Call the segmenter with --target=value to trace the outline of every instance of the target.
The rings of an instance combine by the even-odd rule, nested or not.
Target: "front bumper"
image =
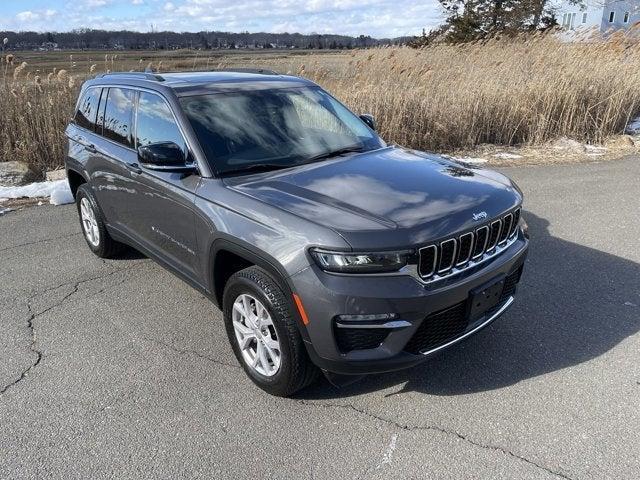
[[[513,302],[514,285],[501,298],[497,306],[471,323],[466,320],[453,335],[446,335],[449,321],[446,315],[457,307],[462,310],[467,303],[471,291],[501,276],[517,282],[528,250],[528,240],[520,232],[518,239],[507,249],[477,270],[439,284],[424,285],[411,276],[357,276],[329,274],[313,265],[291,277],[294,290],[302,300],[309,322],[302,333],[311,359],[322,369],[332,373],[352,375],[386,372],[410,367],[477,332],[495,320],[506,311]],[[378,322],[376,330],[370,328],[374,322],[366,320],[348,322],[348,330],[355,333],[354,340],[345,343],[352,346],[360,344],[355,350],[345,346],[343,323],[337,320],[338,315],[376,315],[390,313],[397,315],[392,321]],[[442,342],[429,344],[424,348],[418,348],[416,340],[432,327],[432,322],[443,322],[444,334],[438,330]],[[372,332],[374,342],[370,345],[361,342],[365,332]],[[453,319],[461,320],[459,315]],[[375,340],[377,334],[380,342]]]

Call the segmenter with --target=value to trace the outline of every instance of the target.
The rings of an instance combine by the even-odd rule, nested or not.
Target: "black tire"
[[[234,353],[246,373],[253,382],[264,391],[276,396],[287,397],[309,385],[318,378],[319,370],[309,358],[297,325],[297,321],[292,311],[292,304],[287,299],[277,281],[264,270],[258,267],[253,266],[234,273],[226,283],[223,298],[223,311],[226,331]],[[240,294],[249,294],[261,301],[271,316],[281,349],[281,361],[279,370],[272,376],[265,376],[255,370],[246,363],[242,355],[234,330],[232,316],[233,304]]]
[[[91,188],[88,184],[84,183],[79,186],[76,195],[76,204],[80,221],[82,233],[88,246],[95,255],[102,258],[111,258],[115,256],[123,250],[124,245],[112,239],[105,226],[104,217]],[[81,208],[82,199],[87,199],[94,214],[99,234],[99,240],[97,245],[92,244],[87,237],[82,219]]]

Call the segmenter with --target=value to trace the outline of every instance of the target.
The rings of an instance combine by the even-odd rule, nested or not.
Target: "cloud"
[[[16,14],[16,19],[22,22],[30,22],[42,20],[46,20],[50,19],[56,15],[58,11],[51,9],[45,9],[47,10],[35,11],[23,11]]]
[[[59,12],[54,19],[45,17],[44,12],[32,7],[37,0],[21,0],[22,11],[17,11],[11,16],[0,17],[0,30],[49,30],[66,31],[76,28],[119,29],[125,28],[140,31],[148,31],[151,23],[159,29],[178,31],[220,30],[225,31],[327,33],[354,35],[370,35],[378,38],[420,34],[423,28],[429,28],[441,23],[441,9],[437,0],[310,0],[214,0],[49,0],[49,6]]]

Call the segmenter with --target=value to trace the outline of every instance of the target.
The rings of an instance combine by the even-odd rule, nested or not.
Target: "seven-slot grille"
[[[497,252],[498,248],[507,244],[509,240],[515,237],[520,216],[520,207],[514,211],[477,228],[470,232],[466,232],[458,236],[446,239],[436,244],[426,246],[420,249],[419,264],[418,270],[421,277],[426,280],[436,276],[441,277],[453,272],[454,268],[463,268],[479,261],[486,255],[491,255]]]

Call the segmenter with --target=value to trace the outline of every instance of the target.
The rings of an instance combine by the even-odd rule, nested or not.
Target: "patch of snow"
[[[69,187],[67,180],[65,179],[62,184],[53,191],[50,197],[50,204],[55,205],[62,205],[67,204],[74,203],[73,195]]]
[[[12,199],[21,198],[31,198],[50,197],[50,203],[54,205],[61,205],[67,203],[73,203],[73,199],[67,179],[62,180],[39,182],[17,187],[0,187],[0,197]]]
[[[496,158],[509,159],[519,159],[524,157],[521,155],[511,153],[507,152],[499,152],[492,155],[492,156]]]
[[[565,137],[561,137],[552,143],[552,148],[559,150],[568,150],[578,152],[585,152],[585,146],[581,143],[575,140]]]
[[[586,152],[592,154],[603,154],[608,150],[606,147],[590,145],[585,145],[584,147]]]
[[[7,207],[0,207],[0,216],[11,211],[12,211],[12,209]]]
[[[626,306],[637,307],[638,305],[628,301],[627,301],[623,304]]]

